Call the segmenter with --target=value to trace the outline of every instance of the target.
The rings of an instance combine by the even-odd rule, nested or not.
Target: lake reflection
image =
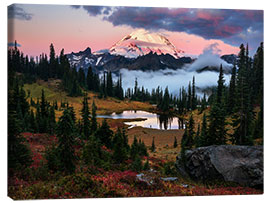
[[[184,129],[184,123],[183,119],[179,119],[178,117],[170,117],[167,115],[159,115],[154,113],[150,113],[145,111],[136,111],[130,110],[132,111],[123,111],[122,113],[118,114],[114,113],[110,115],[98,115],[99,118],[103,118],[122,119],[129,119],[142,118],[146,120],[138,121],[125,122],[125,124],[130,125],[130,128],[137,126],[140,126],[146,128],[150,128],[166,130],[175,129]]]

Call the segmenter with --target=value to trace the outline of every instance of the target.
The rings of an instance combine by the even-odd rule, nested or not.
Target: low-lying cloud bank
[[[164,90],[168,86],[170,92],[175,95],[179,95],[179,90],[183,85],[186,89],[190,81],[192,81],[193,75],[195,78],[195,83],[197,87],[203,88],[207,87],[216,86],[218,78],[219,73],[215,72],[207,71],[201,73],[197,73],[196,71],[189,72],[183,69],[179,70],[172,70],[168,69],[159,71],[152,71],[148,72],[138,71],[129,71],[125,69],[121,69],[122,79],[122,84],[125,91],[128,88],[134,88],[135,78],[137,78],[139,87],[147,88],[150,93],[153,88],[157,88],[159,85]],[[227,84],[230,79],[230,75],[224,75],[224,78]]]
[[[206,48],[201,55],[198,56],[198,59],[191,64],[187,65],[182,69],[175,70],[169,69],[162,70],[156,71],[149,71],[145,72],[143,71],[122,69],[120,72],[122,75],[122,84],[125,91],[128,88],[134,88],[135,78],[137,78],[139,87],[147,88],[150,93],[153,88],[157,88],[159,85],[164,90],[168,86],[170,92],[175,95],[179,95],[179,88],[183,87],[187,88],[190,80],[191,82],[194,75],[195,79],[195,83],[197,87],[204,88],[214,86],[216,86],[219,74],[218,72],[206,71],[199,73],[195,71],[202,69],[207,66],[211,66],[218,67],[222,64],[224,70],[230,70],[232,67],[232,65],[221,59],[218,54],[220,50],[218,50],[216,44],[212,44],[212,45]],[[228,84],[230,80],[230,74],[224,74],[225,84]]]
[[[225,61],[221,59],[219,53],[220,55],[221,51],[222,50],[218,49],[218,44],[216,43],[214,43],[204,49],[202,54],[200,54],[196,60],[191,64],[186,66],[185,69],[188,71],[194,71],[198,70],[207,66],[218,67],[222,64],[224,70],[229,70],[232,68],[232,64],[229,64]]]

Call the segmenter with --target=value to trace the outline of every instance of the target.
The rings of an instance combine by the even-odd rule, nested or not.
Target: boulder
[[[220,180],[228,182],[234,182],[243,185],[253,187],[263,187],[263,146],[246,146],[224,145],[217,146],[213,146],[203,147],[185,151],[185,162],[183,162],[180,155],[177,156],[176,167],[178,170],[178,172],[184,176],[188,176],[195,180],[200,180],[204,181],[209,180]]]

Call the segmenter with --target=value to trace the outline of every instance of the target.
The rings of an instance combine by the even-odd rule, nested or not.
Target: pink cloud
[[[227,54],[238,54],[239,50],[239,48],[225,43],[221,40],[216,40],[210,39],[212,40],[207,40],[199,36],[185,33],[183,32],[179,33],[175,32],[166,32],[166,34],[176,47],[184,52],[189,55],[197,56],[203,53],[203,50],[207,47],[213,44],[216,44],[216,46],[220,51],[218,54],[222,55]]]

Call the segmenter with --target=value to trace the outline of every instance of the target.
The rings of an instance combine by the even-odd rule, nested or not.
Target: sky
[[[26,54],[30,56],[37,56],[43,53],[49,53],[49,45],[53,43],[58,55],[63,47],[66,53],[81,51],[89,47],[94,51],[102,49],[108,49],[114,44],[125,36],[137,29],[143,28],[152,32],[159,32],[165,36],[179,49],[183,50],[187,55],[194,56],[199,56],[208,47],[215,44],[217,53],[220,55],[233,53],[237,54],[241,43],[248,44],[251,56],[255,53],[258,46],[263,40],[263,10],[206,9],[182,8],[146,7],[125,7],[62,5],[15,4],[8,8],[8,42],[10,46],[16,40],[21,50]]]

